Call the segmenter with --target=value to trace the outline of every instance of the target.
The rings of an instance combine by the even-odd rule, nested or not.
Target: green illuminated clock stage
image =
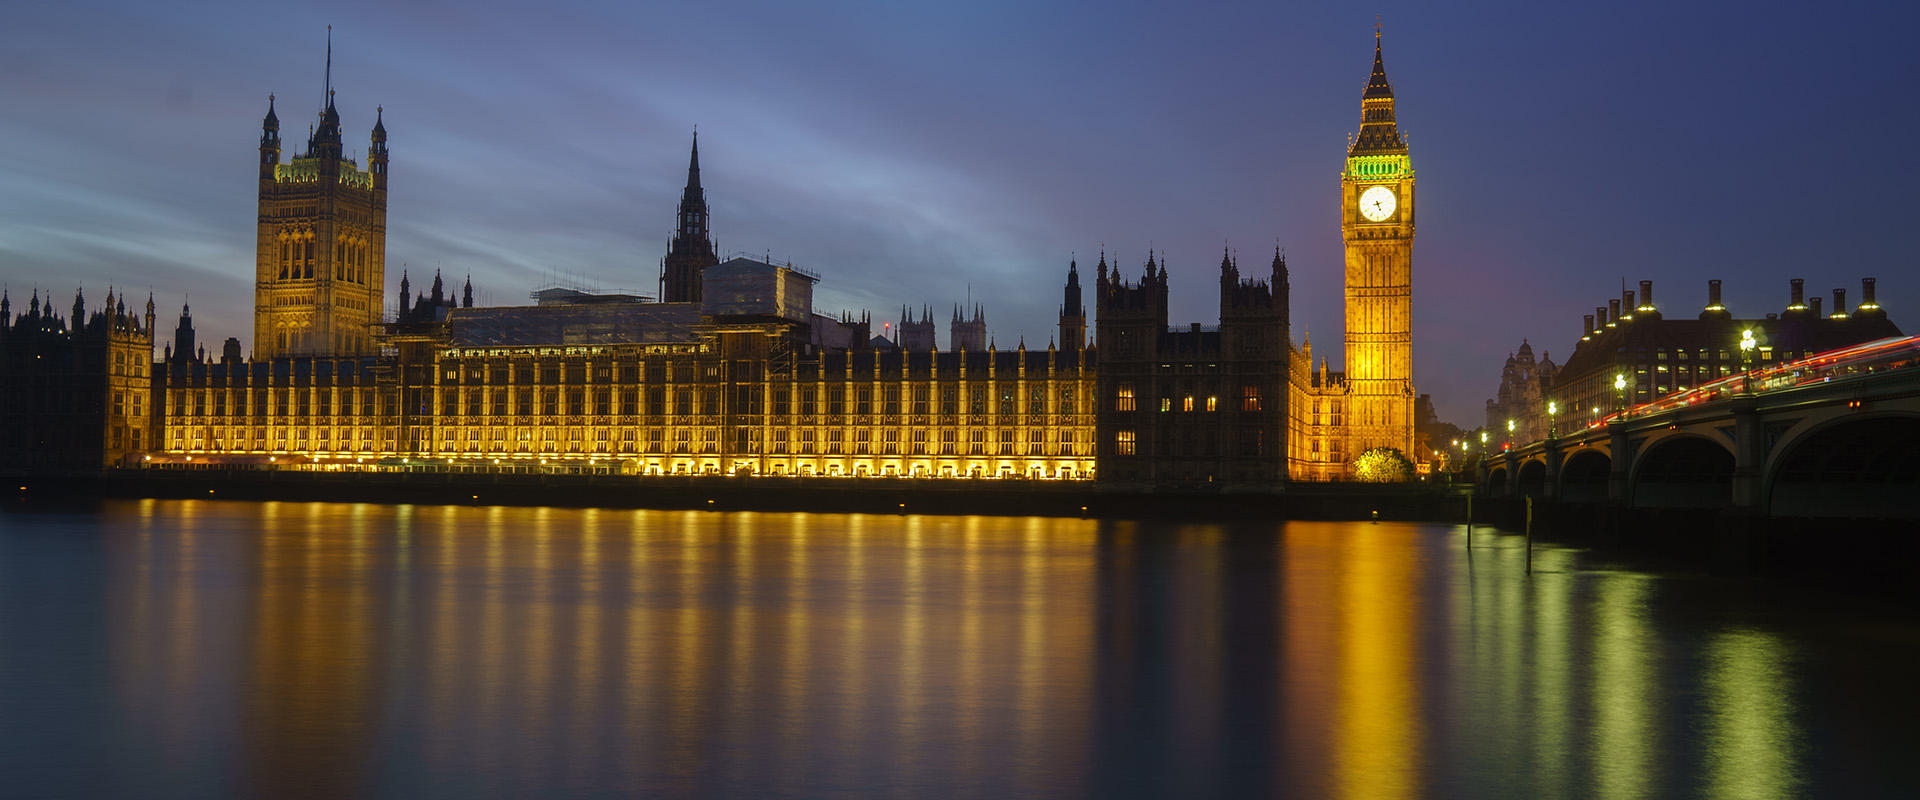
[[[1359,209],[1363,217],[1370,221],[1379,222],[1387,219],[1393,215],[1397,208],[1397,199],[1391,189],[1385,186],[1373,186],[1364,191],[1359,198]]]

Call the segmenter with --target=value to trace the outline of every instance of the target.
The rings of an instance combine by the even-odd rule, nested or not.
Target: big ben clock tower
[[[1411,366],[1411,252],[1415,230],[1414,175],[1407,147],[1396,126],[1394,95],[1383,66],[1378,29],[1372,73],[1363,95],[1363,123],[1349,150],[1342,178],[1342,227],[1345,249],[1345,356],[1349,402],[1346,437],[1349,459],[1376,447],[1390,447],[1413,459],[1414,395]]]

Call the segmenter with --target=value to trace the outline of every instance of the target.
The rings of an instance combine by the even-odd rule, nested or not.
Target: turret
[[[409,318],[411,311],[411,297],[409,281],[404,267],[399,289],[397,321],[404,322]]]
[[[269,109],[263,121],[262,134],[259,147],[260,152],[259,179],[264,182],[274,181],[274,169],[280,163],[281,141],[279,131],[279,122],[274,106],[274,95],[269,95]]]
[[[1271,268],[1271,285],[1273,301],[1283,323],[1290,323],[1290,278],[1288,268],[1283,251],[1276,244],[1276,252]]]
[[[383,106],[376,106],[376,123],[371,132],[368,156],[368,169],[374,176],[377,188],[384,188],[389,160],[387,141],[387,134],[383,121]]]
[[[677,211],[676,225],[667,255],[662,259],[661,298],[662,302],[700,302],[703,296],[703,270],[718,263],[709,227],[709,209],[701,182],[696,130],[691,147],[687,181]]]
[[[71,320],[73,329],[77,332],[82,328],[86,321],[84,300],[82,290],[77,287],[72,310]],[[112,295],[110,290],[106,307],[108,313],[112,312]]]
[[[462,307],[471,308],[473,305],[473,293],[470,273],[466,279],[463,287],[462,300]]]
[[[175,334],[173,352],[183,359],[190,358],[195,351],[195,335],[189,306],[184,302]]]
[[[1076,260],[1070,260],[1069,270],[1063,296],[1059,319],[1059,340],[1061,347],[1070,350],[1077,350],[1085,347],[1086,321],[1086,311],[1082,300]]]

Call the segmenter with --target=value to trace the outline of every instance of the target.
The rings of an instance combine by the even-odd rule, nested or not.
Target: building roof
[[[697,303],[611,303],[453,309],[445,319],[451,345],[462,347],[508,347],[674,343],[694,341],[694,326],[700,322],[700,309]]]
[[[1761,346],[1780,351],[1813,353],[1836,349],[1871,340],[1902,335],[1899,329],[1884,316],[1859,315],[1848,318],[1692,319],[1631,320],[1579,344],[1558,372],[1561,383],[1612,365],[1635,354],[1681,349],[1735,349],[1741,330],[1754,329]]]

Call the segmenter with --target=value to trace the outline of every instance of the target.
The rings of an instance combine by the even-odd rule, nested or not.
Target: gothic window
[[[1249,412],[1257,412],[1261,410],[1261,397],[1259,389],[1257,386],[1248,385],[1243,387],[1243,397],[1242,410]]]
[[[1116,432],[1115,445],[1115,455],[1131,456],[1136,454],[1137,445],[1135,432],[1131,430],[1120,430]]]
[[[1121,384],[1116,390],[1115,411],[1130,412],[1137,409],[1136,403],[1135,390],[1132,384]]]

